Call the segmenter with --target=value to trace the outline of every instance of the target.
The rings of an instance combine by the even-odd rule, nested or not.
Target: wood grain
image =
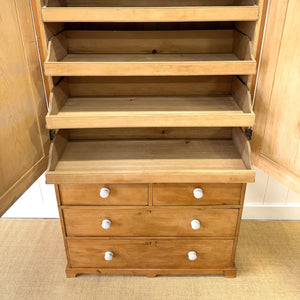
[[[111,206],[116,205],[148,205],[148,185],[144,184],[96,184],[67,184],[65,185],[61,185],[59,186],[61,201],[62,205],[107,205]],[[110,194],[108,198],[102,199],[99,194],[102,187],[110,188]]]
[[[50,163],[46,177],[48,183],[95,183],[100,182],[123,183],[180,182],[232,182],[245,182],[254,180],[254,172],[248,165],[247,152],[242,152],[242,158],[232,140],[136,140],[86,141],[74,140],[62,145],[58,138],[53,146],[52,152],[62,153],[59,159]],[[238,147],[245,147],[243,143],[242,139]]]
[[[220,75],[243,74],[253,74],[257,66],[251,52],[251,43],[247,37],[234,30],[202,30],[200,31],[134,31],[64,31],[50,40],[48,48],[48,55],[45,65],[46,75],[53,76],[137,76],[192,75]],[[92,44],[87,41],[93,40]]]
[[[42,11],[43,21],[46,22],[126,22],[176,22],[205,21],[255,21],[258,17],[258,10],[257,6],[240,7],[236,6],[237,7],[188,7],[136,8],[98,8],[93,7],[87,8],[67,8],[63,7],[57,8],[43,8]]]
[[[235,146],[243,160],[247,169],[252,169],[251,149],[250,144],[242,130],[239,128],[233,128],[233,142]]]
[[[254,1],[250,0],[151,0],[151,2],[148,0],[63,0],[66,2],[61,6],[76,7],[76,6],[83,7],[88,7],[93,5],[97,7],[98,6],[109,7],[111,6],[116,7],[120,6],[131,7],[149,7],[153,6],[157,7],[164,6],[170,7],[175,6],[188,5],[195,6],[199,5],[204,6],[210,6],[221,5],[228,6],[239,5],[237,6],[244,5],[252,5]],[[49,0],[50,6],[57,6],[50,3],[58,0]]]
[[[236,228],[238,209],[205,208],[173,207],[154,207],[149,208],[137,207],[90,207],[71,207],[65,206],[63,211],[66,228],[66,232],[68,236],[198,236],[207,237],[211,236],[226,237],[234,237]],[[103,229],[101,225],[104,219],[108,219],[112,222],[110,229]],[[199,220],[201,225],[199,230],[192,229],[191,221],[195,219]]]
[[[167,77],[163,79],[147,77],[140,80],[136,78],[125,79],[117,78],[108,79],[99,77],[89,78],[64,78],[53,90],[50,97],[49,111],[46,119],[48,128],[84,128],[141,127],[159,127],[163,126],[174,127],[180,126],[184,127],[197,126],[209,127],[226,126],[252,126],[254,122],[254,114],[251,108],[251,98],[248,88],[236,77],[222,77],[218,76],[213,78],[205,77],[172,80]],[[230,91],[230,83],[232,83],[232,91]],[[68,92],[73,97],[68,97]],[[123,93],[125,97],[120,97]],[[154,96],[144,96],[150,94]]]
[[[88,2],[78,1],[66,2],[65,4],[59,3],[54,3],[58,1],[48,1],[47,5],[43,7],[42,12],[44,22],[137,22],[157,22],[212,21],[257,20],[258,16],[258,6],[251,0],[241,2],[227,1],[193,1],[189,0],[177,1],[145,1],[130,0],[132,1],[98,1]]]
[[[140,77],[117,77],[83,77],[80,76],[76,77],[66,77],[68,84],[70,97],[90,97],[99,96],[103,97],[128,96],[180,96],[184,95],[191,96],[205,96],[230,95],[233,76],[186,76],[182,77],[178,76],[164,77],[165,76],[155,77],[150,76]]]
[[[84,30],[66,30],[57,37],[63,36],[67,42],[67,49],[69,54],[151,54],[155,48],[157,54],[178,54],[223,53],[230,53],[233,49],[234,30],[187,30],[165,31],[161,30],[151,31],[103,31],[99,30],[95,31]],[[94,43],[85,43],[92,40]],[[235,39],[241,38],[236,35]]]
[[[234,204],[239,204],[240,202],[241,184],[224,184],[202,183],[193,183],[189,184],[153,184],[153,205],[190,205],[194,206],[199,205],[211,205]],[[196,199],[193,194],[193,190],[196,188],[201,188],[203,191],[203,197],[200,199]]]
[[[112,268],[168,268],[178,269],[188,269],[223,268],[230,267],[230,262],[233,240],[200,240],[202,241],[183,239],[169,241],[165,240],[146,239],[138,241],[126,240],[112,240],[106,239],[92,240],[86,239],[84,240],[68,240],[68,244],[69,248],[71,265],[73,267],[89,267]],[[104,255],[105,251],[111,251],[115,254],[113,260],[109,261],[104,261]],[[194,261],[188,260],[187,253],[192,250],[197,252],[198,259]]]
[[[210,269],[198,268],[189,269],[175,268],[172,269],[168,268],[156,268],[158,269],[150,268],[75,268],[66,267],[66,276],[69,278],[75,278],[79,274],[107,274],[112,275],[116,274],[133,275],[144,275],[151,278],[160,275],[215,275],[217,274],[224,275],[228,278],[236,278],[236,267],[234,266],[223,268],[213,268],[215,269],[209,268]]]
[[[142,55],[80,55],[71,54],[66,56],[64,60],[60,62],[45,62],[45,72],[47,76],[150,76],[173,76],[206,75],[254,74],[256,67],[255,61],[241,61],[233,54],[219,54],[211,55],[207,54],[197,55],[179,55],[171,54],[162,56]]]
[[[45,115],[47,111],[37,49],[30,10],[30,3],[26,1],[7,1],[1,0],[0,21],[0,41],[1,45],[0,50],[0,105],[1,109],[0,128],[0,138],[1,142],[0,151],[0,217],[12,205],[45,170],[49,147],[49,141],[48,134],[45,128]]]
[[[228,127],[199,127],[195,128],[177,127],[169,128],[171,127],[164,127],[156,128],[150,127],[148,128],[113,128],[81,129],[63,130],[68,132],[69,140],[84,140],[82,139],[91,140],[130,140],[134,139],[136,140],[147,139],[145,140],[154,139],[163,139],[161,140],[170,139],[232,139],[232,128]]]
[[[43,0],[32,0],[30,2],[32,13],[34,23],[35,31],[37,42],[39,49],[39,54],[41,62],[45,61],[47,56],[47,49],[49,38],[57,33],[63,29],[63,23],[53,23],[45,25],[42,20],[42,7],[45,1]],[[52,78],[45,76],[44,71],[44,64],[42,63],[41,66],[43,70],[43,79],[45,84],[46,96],[49,103],[50,92],[53,87],[53,82]]]
[[[50,110],[46,118],[47,124],[47,128],[111,128],[115,127],[119,128],[124,127],[160,127],[164,126],[169,127],[195,127],[200,126],[204,127],[253,126],[255,117],[253,112],[246,112],[242,110],[231,96],[197,97],[188,96],[174,97],[111,97],[67,98],[62,94],[60,95],[55,91],[50,99],[50,105],[56,108],[61,107],[60,109]]]
[[[262,58],[261,69],[258,82],[257,93],[254,110],[257,114],[257,121],[255,127],[252,145],[254,150],[254,163],[270,175],[295,191],[300,193],[300,180],[299,147],[300,143],[299,126],[300,122],[299,95],[297,91],[299,79],[299,71],[300,61],[297,55],[300,46],[299,35],[299,19],[297,13],[300,10],[299,1],[283,1],[271,3]]]

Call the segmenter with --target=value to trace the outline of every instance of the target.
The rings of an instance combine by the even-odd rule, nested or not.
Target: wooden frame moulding
[[[256,21],[258,18],[259,9],[253,0],[226,0],[222,1],[192,0],[172,1],[168,0],[160,1],[151,1],[151,7],[147,1],[135,0],[127,1],[127,0],[119,1],[94,1],[93,6],[80,1],[66,1],[48,0],[42,8],[42,17],[44,22],[170,22],[213,21]]]
[[[232,77],[232,95],[225,94],[216,96],[213,90],[214,95],[197,96],[193,95],[169,96],[140,96],[130,95],[119,97],[106,97],[99,95],[95,92],[94,97],[70,97],[67,78],[64,78],[52,91],[50,97],[49,111],[46,117],[47,126],[49,129],[72,128],[92,128],[151,127],[218,127],[253,126],[255,117],[251,107],[251,98],[250,93],[246,86],[236,77]],[[121,89],[115,83],[115,89]]]
[[[145,275],[150,278],[155,277],[159,275],[215,275],[217,274],[224,275],[228,278],[236,278],[236,269],[235,265],[227,268],[211,269],[179,269],[181,268],[175,269],[169,269],[165,268],[157,269],[151,268],[153,269],[131,268],[84,268],[68,267],[67,265],[66,272],[66,276],[69,278],[73,278],[80,274],[104,274],[111,275],[116,274],[121,275],[119,274],[128,275]]]
[[[50,39],[48,47],[48,55],[44,65],[46,75],[51,76],[156,76],[217,75],[254,74],[256,70],[256,62],[252,53],[252,44],[247,36],[235,30],[206,30],[184,31],[83,31],[71,30],[62,32]],[[88,44],[86,39],[93,39],[93,45]]]

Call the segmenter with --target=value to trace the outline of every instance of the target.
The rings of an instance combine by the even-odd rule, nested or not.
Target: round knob
[[[203,190],[200,188],[196,188],[193,190],[193,194],[196,199],[201,199],[203,196]]]
[[[188,259],[192,261],[196,260],[197,259],[197,255],[196,251],[189,251],[188,254]]]
[[[108,198],[110,194],[110,189],[108,188],[101,188],[100,193],[100,197],[106,199],[104,198]]]
[[[191,226],[193,230],[197,230],[200,229],[200,221],[198,220],[192,220],[191,222]]]
[[[111,261],[113,258],[113,254],[114,256],[113,252],[109,251],[106,251],[104,257],[105,260],[107,261]]]
[[[107,219],[106,219],[102,221],[102,228],[105,229],[109,229],[111,226],[111,221]]]

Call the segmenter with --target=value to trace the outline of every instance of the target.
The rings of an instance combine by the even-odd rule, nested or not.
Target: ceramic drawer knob
[[[197,255],[196,251],[190,251],[189,250],[188,255],[189,260],[193,261],[197,259]]]
[[[201,199],[203,196],[203,190],[200,188],[196,188],[193,190],[193,194],[196,199]]]
[[[191,222],[191,226],[193,230],[197,230],[200,229],[200,221],[198,220],[192,220]]]
[[[107,219],[106,219],[102,221],[102,228],[105,229],[109,229],[111,226],[111,221]]]
[[[113,254],[114,256],[113,252],[109,251],[106,251],[105,254],[104,259],[107,261],[111,261],[113,258]]]
[[[108,198],[110,194],[110,189],[108,188],[101,188],[100,193],[100,197],[104,199]]]

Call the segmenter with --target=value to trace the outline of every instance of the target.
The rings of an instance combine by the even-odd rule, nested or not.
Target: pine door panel
[[[48,133],[45,127],[45,116],[47,109],[36,43],[31,15],[30,1],[14,0],[15,1],[0,0],[0,46],[0,109],[1,113],[0,128],[0,217],[41,174],[46,168],[49,143]]]
[[[262,56],[261,68],[257,88],[257,93],[254,110],[256,114],[256,124],[254,128],[254,136],[252,144],[254,164],[290,188],[300,193],[300,95],[298,90],[300,79],[300,59],[299,55],[300,47],[300,20],[298,14],[300,7],[300,2],[297,0],[284,0],[282,1],[271,1],[263,51]]]

